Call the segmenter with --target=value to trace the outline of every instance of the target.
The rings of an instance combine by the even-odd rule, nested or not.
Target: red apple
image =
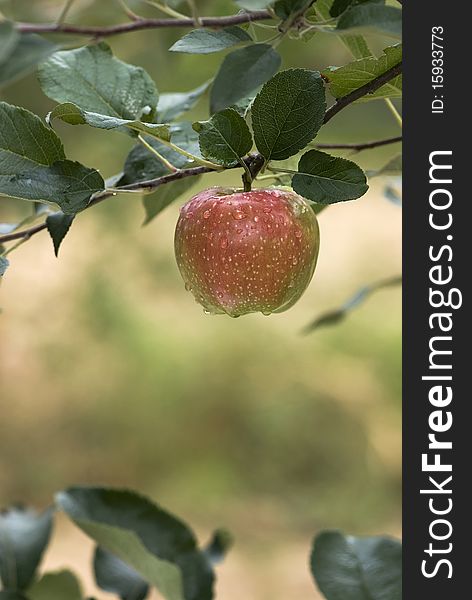
[[[315,214],[306,201],[291,190],[273,189],[256,189],[248,192],[225,188],[211,188],[197,194],[182,207],[175,232],[175,251],[177,262],[187,290],[191,291],[207,313],[227,314],[234,317],[253,312],[261,312],[266,315],[287,310],[301,297],[313,276],[319,249],[319,230]]]

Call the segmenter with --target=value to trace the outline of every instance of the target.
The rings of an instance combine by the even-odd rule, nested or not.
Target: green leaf
[[[46,218],[46,222],[47,228],[53,242],[55,255],[58,256],[59,248],[63,240],[67,234],[73,222],[75,215],[67,215],[61,212],[57,212],[50,215]]]
[[[235,0],[235,3],[242,8],[250,11],[253,10],[260,10],[265,8],[272,4],[273,0]]]
[[[4,22],[0,22],[0,66],[5,59],[9,58],[15,47],[17,43],[19,36],[17,31],[11,22],[7,21],[2,21]]]
[[[210,541],[205,549],[205,553],[212,564],[218,564],[222,562],[234,542],[232,534],[226,530],[222,529],[219,529],[214,532]]]
[[[402,27],[402,10],[392,6],[380,4],[376,2],[367,2],[353,6],[341,15],[337,25],[337,30],[341,32],[346,31],[360,31],[382,33],[395,38],[401,37]]]
[[[9,265],[9,260],[4,257],[0,256],[0,277],[2,277],[5,273]]]
[[[149,586],[145,580],[133,569],[121,560],[103,549],[97,546],[94,556],[93,564],[96,582],[98,587],[103,590],[117,595],[123,600],[144,600],[148,594]]]
[[[251,150],[253,143],[252,136],[246,121],[240,116],[236,110],[229,108],[215,114],[207,121],[194,122],[193,127],[199,134],[200,149],[203,156],[207,159],[227,167],[233,166],[238,163],[240,158],[246,154]]]
[[[313,0],[278,0],[274,5],[274,11],[276,15],[285,21],[292,17],[304,12],[313,4]]]
[[[82,591],[79,582],[74,574],[68,570],[64,570],[53,573],[47,573],[27,591],[29,600],[82,600]]]
[[[83,47],[75,50],[61,51],[56,53],[40,66],[39,73],[39,80],[44,93],[52,99],[60,103],[72,102],[84,111],[131,121],[140,120],[153,121],[158,100],[156,87],[149,75],[141,68],[127,64],[114,57],[109,46],[102,42],[96,45]]]
[[[379,176],[394,176],[402,174],[402,154],[400,153],[391,158],[388,162],[378,169],[367,171],[366,174],[369,178]]]
[[[93,127],[107,130],[111,130],[115,129],[135,133],[145,133],[165,140],[169,140],[169,130],[167,126],[162,124],[147,123],[137,120],[128,120],[106,115],[83,110],[74,103],[68,102],[56,106],[47,116],[47,121],[50,122],[56,118],[60,119],[69,124],[76,125],[87,124]]]
[[[339,16],[356,1],[354,0],[334,0],[331,7],[329,11],[330,16],[335,18]]]
[[[30,600],[28,597],[28,599],[23,595],[16,591],[0,590],[0,600]]]
[[[397,206],[402,206],[402,190],[401,177],[395,177],[390,180],[390,183],[386,185],[383,192],[386,199]]]
[[[344,535],[336,531],[327,531],[320,534],[315,540],[311,557],[311,570],[319,588],[327,600],[401,600],[402,594],[402,550],[400,542],[386,537],[369,537],[363,538]]]
[[[340,39],[353,55],[357,59],[371,57],[372,53],[369,48],[365,39],[359,35],[349,35],[339,35]],[[332,7],[332,3],[331,0],[317,0],[316,5],[316,10],[324,20],[330,19],[330,11]]]
[[[124,175],[120,185],[133,183],[153,179],[169,174],[168,169],[146,148],[142,145],[138,144],[129,153],[124,166]],[[189,122],[183,122],[170,127],[172,141],[181,148],[196,156],[201,156],[199,148],[198,135],[193,129]],[[189,159],[164,145],[157,140],[146,136],[146,141],[160,153],[165,158],[178,169],[183,169],[194,165]]]
[[[352,310],[358,307],[369,298],[372,294],[381,289],[401,285],[402,281],[402,277],[399,276],[379,281],[369,285],[364,286],[358,290],[340,307],[322,314],[317,317],[304,328],[303,333],[308,334],[321,327],[331,325],[337,324],[346,318]]]
[[[151,221],[167,207],[185,193],[200,180],[200,176],[193,176],[167,183],[157,188],[158,189],[151,194],[143,196],[143,204],[145,211],[145,220],[143,225],[147,224]]]
[[[335,68],[331,67],[323,72],[323,74],[329,82],[329,90],[336,99],[344,96],[370,82],[384,73],[402,61],[402,48],[401,44],[384,48],[383,55],[379,58],[371,57],[355,61],[339,68]],[[384,85],[373,93],[363,97],[362,101],[388,97],[393,98],[402,96],[402,76],[400,75]]]
[[[144,497],[128,491],[99,488],[83,488],[70,489],[57,495],[57,503],[77,525],[96,541],[99,545],[119,558],[141,574],[150,584],[155,585],[166,600],[211,600],[213,596],[212,590],[214,577],[211,569],[203,553],[198,550],[194,534],[185,524]]]
[[[164,123],[171,122],[181,115],[190,110],[194,107],[200,98],[206,91],[211,83],[209,82],[205,82],[204,84],[188,92],[180,93],[166,93],[160,94],[157,109],[159,122]]]
[[[261,154],[268,160],[282,160],[296,154],[308,144],[315,136],[323,122],[326,106],[324,85],[319,72],[302,69],[291,69],[278,74],[265,84],[252,105],[251,113],[256,145]]]
[[[268,44],[254,44],[244,48],[236,50],[226,56],[217,74],[211,90],[210,99],[210,109],[212,113],[220,111],[236,103],[240,100],[247,97],[272,77],[279,69],[281,62],[281,56]]]
[[[0,514],[0,578],[5,589],[12,590],[24,590],[31,584],[45,549],[49,541],[52,528],[52,509],[38,515],[35,511],[13,508]]]
[[[3,61],[1,57],[2,53],[0,49],[0,88],[28,74],[35,69],[38,63],[44,60],[58,49],[58,45],[54,44],[47,40],[35,34],[21,34],[16,39],[16,43],[13,48],[10,48],[10,55],[4,55]]]
[[[0,121],[2,133],[0,140],[0,193],[10,197],[50,203],[59,205],[64,213],[73,214],[86,207],[92,194],[102,189],[104,185],[103,179],[96,170],[85,167],[79,163],[66,160],[61,142],[53,130],[45,125],[40,118],[24,109],[0,102]]]
[[[218,30],[206,29],[203,28],[194,30],[186,34],[172,46],[169,50],[173,52],[189,53],[194,54],[208,54],[218,52],[244,42],[248,42],[252,41],[251,36],[243,29],[237,26],[233,26]]]
[[[310,150],[301,157],[298,166],[298,174],[293,175],[292,188],[298,193],[308,199],[321,204],[329,204],[358,198],[367,192],[368,188],[364,172],[354,162],[341,158],[332,156],[316,150]]]
[[[350,6],[360,4],[367,1],[374,1],[378,3],[384,4],[385,0],[334,0],[329,10],[330,17],[338,17],[347,10]]]

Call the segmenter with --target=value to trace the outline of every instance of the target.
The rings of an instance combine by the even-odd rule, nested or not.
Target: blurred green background
[[[358,201],[330,207],[320,217],[322,244],[318,269],[307,293],[290,312],[269,317],[254,315],[235,320],[220,316],[206,316],[184,289],[173,256],[173,231],[182,198],[144,229],[139,196],[123,195],[102,204],[78,217],[56,260],[47,234],[40,234],[11,254],[11,265],[0,287],[0,506],[19,500],[41,507],[49,502],[54,491],[74,483],[105,484],[137,488],[192,523],[204,540],[214,526],[225,526],[236,535],[236,547],[221,571],[220,599],[280,600],[315,596],[305,563],[312,535],[321,528],[336,527],[355,533],[400,533],[400,419],[401,365],[400,292],[396,288],[379,292],[342,324],[302,337],[300,329],[319,313],[338,306],[361,285],[399,272],[401,261],[401,210],[382,197],[384,182],[373,180],[370,192]],[[167,53],[167,48],[183,33],[178,30],[154,30],[108,39],[118,58],[145,67],[163,92],[186,91],[211,78],[224,55],[191,56]],[[119,171],[133,142],[121,134],[57,124],[68,157],[98,168],[105,178]],[[398,126],[382,101],[350,106],[323,128],[318,141],[362,141],[398,134]],[[279,47],[285,68],[296,65],[317,69],[350,61],[350,55],[334,36],[317,34],[308,43],[287,39]],[[85,539],[62,523],[47,561],[50,566],[71,565],[83,570],[90,551]],[[127,20],[115,0],[77,0],[68,20],[92,24],[109,24]],[[0,98],[44,116],[53,104],[43,95],[33,74],[2,91]],[[62,3],[55,1],[2,0],[0,9],[6,17],[31,21],[53,21]],[[399,150],[393,146],[365,152],[354,158],[364,167],[375,168]],[[17,220],[31,208],[27,203],[0,199],[0,222]],[[230,14],[236,9],[229,1],[199,1],[200,14]],[[236,173],[208,176],[193,189],[239,182]],[[209,100],[205,97],[187,118],[207,118]],[[129,5],[140,14],[157,17],[158,11],[137,0]],[[393,41],[372,39],[376,49]],[[272,32],[256,27],[262,40]]]

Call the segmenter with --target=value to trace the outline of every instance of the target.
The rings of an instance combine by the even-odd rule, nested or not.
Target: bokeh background
[[[363,199],[328,208],[320,217],[322,243],[318,269],[309,290],[290,312],[269,317],[254,315],[234,320],[220,316],[206,316],[184,289],[173,256],[173,231],[183,197],[144,229],[140,197],[121,195],[79,215],[56,260],[47,234],[40,234],[11,254],[11,265],[0,288],[0,506],[19,500],[42,508],[50,502],[54,492],[71,484],[104,484],[137,488],[191,523],[204,542],[214,527],[223,526],[235,533],[236,546],[219,572],[218,599],[286,600],[317,597],[306,566],[312,536],[322,528],[340,528],[356,534],[400,533],[400,291],[396,288],[378,292],[341,324],[303,337],[300,330],[319,313],[337,307],[360,286],[401,271],[401,210],[383,197],[384,181],[378,179]],[[191,56],[168,53],[167,49],[183,32],[177,30],[154,30],[108,39],[118,58],[145,67],[163,92],[188,90],[211,78],[224,55]],[[133,141],[117,133],[56,124],[69,157],[98,168],[105,177],[118,172]],[[398,134],[398,126],[382,100],[349,107],[323,128],[319,142],[363,141]],[[350,55],[334,36],[316,35],[308,43],[287,39],[280,46],[284,67],[297,66],[317,69],[350,61]],[[45,567],[69,566],[84,575],[88,593],[95,591],[88,567],[92,545],[60,518]],[[126,20],[116,0],[77,0],[68,20],[80,23],[109,24]],[[1,98],[44,116],[52,107],[33,74],[2,91]],[[56,1],[2,0],[0,9],[6,17],[31,21],[53,21],[62,3]],[[15,221],[30,210],[30,204],[0,198],[0,222]],[[364,152],[354,159],[367,168],[377,167],[399,150],[396,146]],[[226,1],[198,1],[201,14],[231,14],[235,6]],[[208,176],[194,190],[214,184],[238,184],[236,173]],[[204,98],[188,118],[208,118],[208,98]],[[156,10],[137,0],[129,5],[144,15],[158,15]],[[393,41],[371,39],[376,49]],[[272,33],[256,28],[261,39]]]

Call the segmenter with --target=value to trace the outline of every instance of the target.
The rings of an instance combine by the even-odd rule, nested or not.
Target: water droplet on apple
[[[220,247],[224,249],[225,248],[228,246],[228,242],[227,238],[221,238],[220,243]]]
[[[232,212],[232,215],[235,220],[242,220],[246,218],[247,218],[247,216],[244,212],[239,210],[236,210]]]
[[[204,219],[208,219],[210,216],[211,212],[210,210],[206,210],[205,212],[204,210],[203,217]]]

